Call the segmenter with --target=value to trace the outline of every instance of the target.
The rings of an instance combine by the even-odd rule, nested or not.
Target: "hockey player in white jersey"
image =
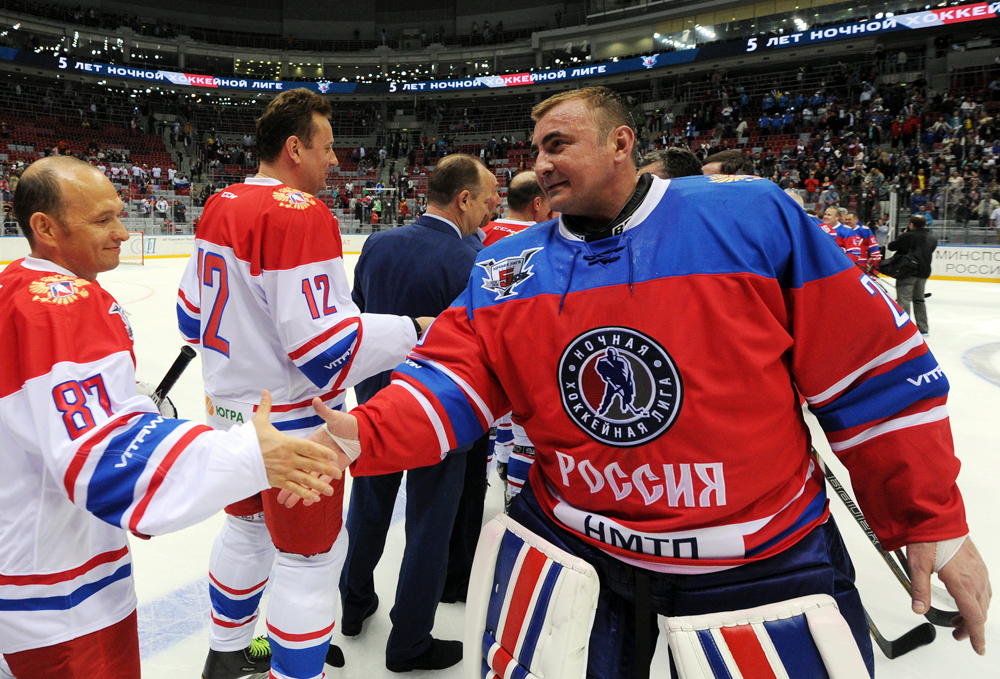
[[[112,184],[97,169],[68,156],[38,160],[23,175],[13,205],[32,253],[0,272],[0,345],[0,467],[5,475],[0,500],[0,652],[17,679],[64,677],[138,678],[140,673],[135,594],[126,530],[141,538],[175,531],[205,519],[235,499],[275,486],[293,491],[300,497],[319,498],[315,491],[334,492],[307,472],[338,473],[326,448],[282,434],[268,424],[269,399],[265,399],[255,419],[224,433],[190,422],[162,417],[150,399],[136,394],[132,332],[121,306],[96,280],[98,273],[115,268],[127,232],[117,217],[123,206]]]
[[[309,437],[322,423],[310,404],[317,397],[332,408],[342,408],[346,387],[400,364],[417,340],[422,325],[410,317],[360,313],[353,301],[344,268],[338,224],[326,205],[312,196],[325,188],[329,169],[336,164],[328,101],[306,89],[285,92],[270,103],[257,124],[257,147],[261,162],[260,173],[215,195],[207,202],[196,237],[196,246],[181,283],[177,308],[180,331],[184,339],[201,350],[209,422],[216,429],[226,429],[253,416],[252,384],[261,383],[272,390],[276,428],[291,435]],[[227,508],[227,521],[214,546],[209,569],[211,602],[210,649],[203,679],[233,679],[247,675],[244,667],[279,678],[308,679],[322,676],[337,609],[337,583],[347,550],[347,532],[342,530],[343,484],[337,483],[332,500],[290,510],[276,505],[273,493],[252,494]],[[251,644],[260,599],[274,563],[267,620],[270,654],[263,643]],[[337,648],[330,664],[343,663]]]

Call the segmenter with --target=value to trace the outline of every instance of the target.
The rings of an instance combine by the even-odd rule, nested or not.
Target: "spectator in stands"
[[[140,202],[140,213],[143,218],[149,218],[151,215],[151,208],[149,199],[144,196]]]
[[[732,149],[718,152],[707,157],[703,163],[701,170],[704,175],[722,174],[729,175],[755,175],[755,170],[752,161],[739,150]]]
[[[912,213],[922,212],[927,206],[927,199],[923,194],[923,190],[919,189],[915,189],[910,199],[910,207]]]
[[[156,217],[162,219],[166,219],[168,210],[169,210],[169,204],[162,195],[160,197],[155,199],[155,207]]]
[[[638,169],[638,174],[652,173],[664,179],[702,175],[702,166],[697,157],[689,150],[676,147],[669,148],[653,151],[645,155],[639,164]]]
[[[186,223],[186,207],[183,201],[175,198],[173,209],[173,213],[174,221],[179,224]]]

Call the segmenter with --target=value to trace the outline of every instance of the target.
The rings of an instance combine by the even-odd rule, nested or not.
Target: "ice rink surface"
[[[965,498],[971,533],[995,580],[1000,570],[1000,531],[997,527],[996,489],[1000,484],[1000,445],[997,434],[1000,420],[1000,284],[932,281],[926,287],[933,296],[927,301],[931,333],[927,340],[951,384],[949,407],[956,446],[962,465],[959,482]],[[143,675],[146,679],[199,678],[207,651],[208,594],[207,569],[211,545],[222,522],[222,514],[182,532],[146,541],[132,539],[138,595]],[[175,294],[185,261],[181,259],[148,260],[145,266],[123,266],[98,278],[130,313],[140,380],[157,383],[176,356],[182,343],[176,327]],[[910,612],[908,597],[836,497],[830,502],[858,572],[858,584],[867,609],[885,637],[896,638],[923,620]],[[987,624],[987,657],[976,656],[967,642],[956,643],[943,628],[933,644],[890,662],[876,650],[877,677],[899,679],[1000,678],[1000,635],[995,621]],[[346,639],[336,630],[333,638],[344,650],[348,665],[339,671],[328,667],[327,676],[366,679],[396,676],[384,668],[384,647],[390,629],[389,614],[405,538],[401,521],[395,520],[375,578],[382,605],[358,638]],[[200,361],[196,358],[170,394],[182,418],[205,420]],[[433,635],[439,639],[461,639],[464,604],[439,605]],[[815,420],[811,420],[817,447],[847,486],[847,473],[836,463]],[[489,518],[502,510],[502,486],[493,475],[484,515]],[[668,677],[665,643],[660,639],[651,675],[658,679]],[[458,666],[441,672],[412,674],[457,679],[462,669]],[[345,257],[350,281],[357,256]],[[263,615],[258,625],[258,635],[264,630]]]

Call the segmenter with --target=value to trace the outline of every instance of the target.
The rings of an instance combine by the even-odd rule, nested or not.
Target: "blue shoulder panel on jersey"
[[[560,236],[558,221],[547,222],[502,239],[479,254],[470,278],[469,289],[455,304],[478,308],[543,294],[560,295],[569,292],[699,274],[720,275],[747,273],[777,280],[783,288],[799,288],[811,281],[829,277],[853,266],[836,244],[793,200],[770,181],[741,178],[688,177],[672,180],[662,198],[643,222],[620,235],[587,244]]]
[[[87,496],[87,510],[111,525],[121,527],[122,516],[135,499],[135,486],[146,467],[150,457],[163,440],[186,421],[163,417],[157,414],[148,413],[142,416],[124,432],[114,437],[103,452],[89,481]]]
[[[302,373],[319,388],[325,388],[349,362],[352,355],[357,338],[357,331],[354,330],[332,345],[328,345],[326,349],[298,367]]]

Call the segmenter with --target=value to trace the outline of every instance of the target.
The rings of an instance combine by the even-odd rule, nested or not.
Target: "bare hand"
[[[358,430],[356,418],[350,415],[332,409],[325,405],[319,398],[315,398],[312,404],[316,412],[325,420],[330,431],[340,437],[347,439],[358,440]],[[314,431],[307,440],[321,444],[336,454],[336,460],[339,470],[346,470],[352,462],[351,458],[331,439],[321,427]],[[300,501],[298,497],[289,492],[282,490],[277,497],[277,502],[288,508],[294,507]],[[319,476],[319,480],[329,484],[330,478],[326,476]],[[305,499],[304,505],[308,506],[313,503],[311,499]]]
[[[426,331],[435,319],[434,317],[418,317],[414,318],[421,328],[422,333]]]
[[[256,431],[270,485],[306,500],[319,501],[321,493],[328,496],[333,495],[333,488],[322,478],[337,479],[342,478],[342,471],[335,463],[336,456],[328,449],[314,442],[285,435],[272,426],[269,421],[272,400],[269,392],[265,390],[262,394],[261,401],[252,421]]]
[[[986,566],[970,537],[962,545],[958,552],[942,569],[938,575],[957,604],[960,613],[953,621],[954,628],[953,636],[957,641],[969,638],[974,649],[979,655],[985,655],[985,623],[992,593]],[[931,577],[936,555],[937,543],[915,543],[907,546],[906,553],[912,584],[912,606],[915,613],[924,614],[929,610],[931,599]]]

